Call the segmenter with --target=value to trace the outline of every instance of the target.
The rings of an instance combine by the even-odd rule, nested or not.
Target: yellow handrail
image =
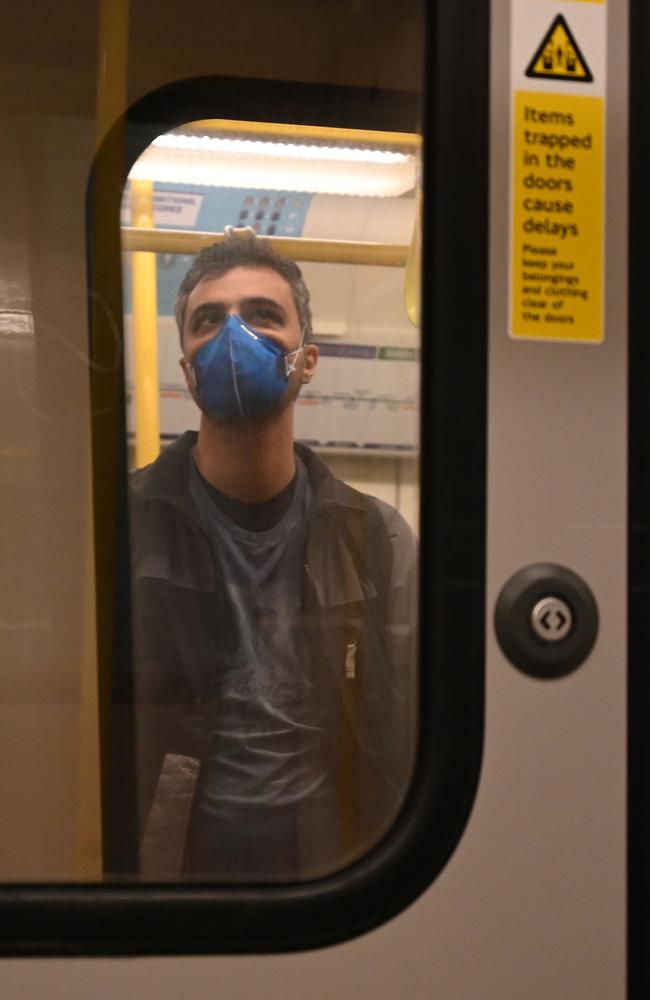
[[[158,371],[156,258],[150,252],[135,252],[132,259],[132,298],[134,361],[134,392],[136,435],[136,466],[141,467],[150,463],[158,456],[160,449],[159,384]],[[153,182],[146,180],[131,180],[132,216],[140,231],[154,233]]]
[[[330,142],[382,146],[390,146],[416,150],[422,145],[422,136],[416,133],[391,131],[348,129],[334,127],[217,119],[205,119],[186,123],[182,126],[184,130],[200,131],[207,133],[226,133],[236,135],[249,135],[261,139],[268,137],[276,140],[284,138],[293,141]]]
[[[274,249],[284,255],[303,262],[317,262],[402,267],[406,265],[409,247],[405,245],[367,242],[264,236]],[[200,231],[189,231],[124,227],[122,231],[122,247],[126,252],[194,254],[205,246],[226,240],[225,234]],[[235,235],[246,230],[234,230]]]

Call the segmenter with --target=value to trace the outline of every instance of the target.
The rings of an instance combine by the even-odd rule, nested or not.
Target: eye
[[[203,336],[213,331],[222,325],[224,320],[224,314],[223,310],[216,307],[199,308],[194,315],[192,320],[191,331],[194,336]]]
[[[263,327],[278,327],[282,325],[282,318],[279,312],[271,306],[254,306],[247,309],[243,318],[252,325],[258,328]]]
[[[217,318],[212,316],[213,317],[204,317],[200,322],[196,330],[200,333],[206,332],[206,331],[216,327],[218,324]]]

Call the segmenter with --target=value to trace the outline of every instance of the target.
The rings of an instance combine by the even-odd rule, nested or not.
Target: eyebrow
[[[225,316],[227,311],[225,303],[217,300],[200,304],[191,314],[189,320],[189,329],[193,332],[197,329],[205,318],[216,315]],[[253,296],[241,300],[240,307],[242,313],[251,307],[256,308],[262,307],[274,311],[284,321],[287,317],[287,313],[283,306],[275,300],[262,296]]]
[[[242,308],[253,306],[254,307],[262,307],[271,309],[277,312],[282,318],[286,318],[287,314],[283,306],[275,300],[260,296],[255,296],[242,300],[241,304]]]

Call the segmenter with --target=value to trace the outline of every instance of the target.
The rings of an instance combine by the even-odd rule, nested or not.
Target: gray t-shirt
[[[213,739],[204,770],[197,826],[196,865],[220,869],[222,877],[292,877],[299,863],[297,857],[306,849],[295,842],[297,816],[307,817],[307,828],[318,829],[322,810],[332,810],[331,749],[328,744],[327,698],[301,643],[302,585],[310,491],[306,470],[298,458],[294,495],[281,520],[268,530],[252,531],[235,524],[216,504],[192,462],[191,493],[214,552],[216,564],[225,584],[236,635],[228,637],[228,655],[219,654],[212,680]]]

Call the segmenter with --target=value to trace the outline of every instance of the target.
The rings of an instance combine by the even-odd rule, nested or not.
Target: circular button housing
[[[543,679],[551,679],[566,675],[582,664],[591,651],[597,637],[599,620],[596,602],[590,589],[582,578],[566,567],[557,564],[541,563],[525,567],[513,575],[502,588],[495,607],[495,630],[502,650],[513,665],[528,675]]]

